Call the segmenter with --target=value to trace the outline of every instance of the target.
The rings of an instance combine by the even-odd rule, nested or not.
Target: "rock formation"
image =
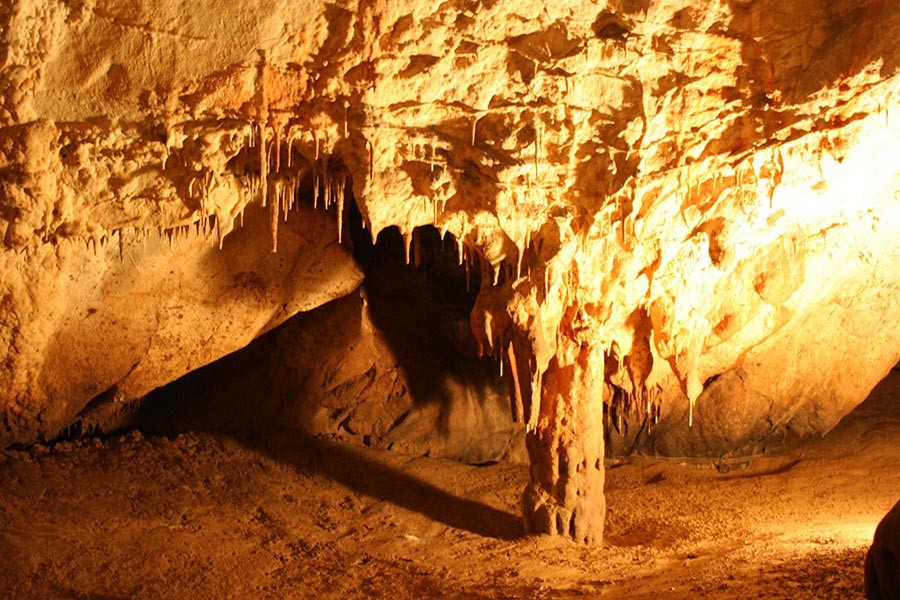
[[[900,597],[900,502],[897,503],[878,525],[872,545],[866,557],[865,570],[865,583],[866,595],[869,600],[894,600]]]
[[[336,207],[339,240],[350,187],[371,235],[396,225],[412,248],[415,228],[432,224],[458,242],[459,260],[484,275],[472,325],[483,351],[503,362],[514,381],[513,414],[527,426],[532,478],[524,500],[528,525],[592,543],[602,536],[603,427],[629,428],[633,448],[676,454],[743,452],[774,437],[828,432],[898,361],[897,302],[900,223],[897,109],[900,8],[893,2],[736,0],[616,0],[392,2],[242,2],[158,0],[13,0],[0,7],[0,240],[0,337],[3,347],[0,437],[5,443],[53,435],[101,391],[126,401],[243,345],[267,327],[355,288],[360,274],[312,228],[315,217],[304,215],[288,232],[281,224],[306,185],[317,203]],[[237,224],[259,204],[266,210],[243,230]]]

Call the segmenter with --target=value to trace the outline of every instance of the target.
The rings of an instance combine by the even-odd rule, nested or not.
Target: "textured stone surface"
[[[367,291],[349,296],[296,317],[244,348],[151,394],[134,413],[123,415],[119,422],[86,419],[85,427],[108,428],[130,424],[149,434],[170,435],[183,431],[226,431],[244,437],[288,429],[337,440],[415,455],[449,458],[473,465],[502,460],[527,463],[522,426],[512,423],[506,388],[493,369],[490,373],[471,355],[427,343],[435,339],[446,342],[453,338],[445,332],[436,331],[424,338],[419,328],[427,326],[413,311],[424,309],[399,301],[395,307],[379,305]],[[397,348],[397,336],[406,341],[419,336],[423,341]],[[385,311],[393,319],[406,322],[385,327]]]
[[[713,455],[746,450],[774,436],[827,432],[898,361],[898,310],[898,145],[897,123],[900,10],[895,2],[844,0],[830,2],[634,0],[537,3],[508,0],[433,3],[369,2],[202,2],[17,0],[0,8],[4,42],[0,51],[0,235],[6,264],[35,274],[68,240],[100,242],[143,229],[171,230],[213,220],[220,235],[228,234],[248,203],[265,203],[274,245],[284,245],[277,226],[304,177],[312,176],[318,202],[337,206],[340,230],[345,184],[350,183],[370,232],[396,224],[411,244],[414,227],[430,224],[455,236],[464,262],[497,282],[483,291],[471,321],[484,350],[514,366],[516,411],[531,429],[547,430],[551,413],[539,407],[543,377],[572,334],[603,350],[585,370],[604,382],[610,422],[622,420],[643,450]],[[41,363],[26,360],[5,366],[10,389],[0,401],[6,418],[25,419],[17,428],[34,432],[35,413],[64,401],[26,391]],[[9,285],[13,267],[4,267],[2,337],[15,357],[33,318],[17,307],[39,287]]]
[[[362,274],[336,241],[330,220],[323,212],[305,211],[294,215],[282,233],[282,251],[274,256],[269,253],[269,232],[264,213],[255,207],[248,211],[246,225],[229,237],[221,250],[200,235],[178,237],[170,242],[153,231],[140,240],[126,236],[122,244],[104,244],[95,250],[74,239],[19,252],[3,253],[3,295],[0,318],[8,328],[2,331],[9,349],[0,370],[7,384],[2,393],[5,419],[0,434],[3,442],[32,441],[37,434],[53,437],[90,404],[89,410],[114,411],[158,387],[242,347],[299,311],[308,310],[352,291],[362,279]]]

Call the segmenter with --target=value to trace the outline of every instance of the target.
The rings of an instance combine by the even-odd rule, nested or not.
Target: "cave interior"
[[[510,0],[421,3],[202,1],[192,8],[179,0],[13,0],[0,7],[0,343],[0,594],[12,598],[658,598],[900,598],[900,206],[900,49],[900,5],[882,0],[712,1],[701,7],[682,0],[568,0],[541,6]]]

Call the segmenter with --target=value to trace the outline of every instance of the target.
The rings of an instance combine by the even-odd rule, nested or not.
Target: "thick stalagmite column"
[[[578,543],[601,544],[605,515],[604,480],[603,398],[604,356],[601,347],[563,336],[557,352],[543,377],[540,394],[540,409],[537,421],[527,435],[526,442],[530,459],[530,481],[523,494],[523,507],[526,531],[533,533],[546,533],[562,535]]]

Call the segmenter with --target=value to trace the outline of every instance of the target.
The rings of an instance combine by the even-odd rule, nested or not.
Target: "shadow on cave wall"
[[[140,404],[129,425],[150,434],[171,435],[186,431],[223,431],[234,434],[293,428],[319,434],[333,433],[345,440],[367,426],[365,419],[375,419],[372,404],[387,404],[391,422],[373,427],[385,435],[400,429],[415,411],[427,410],[427,418],[436,417],[437,436],[457,435],[453,428],[493,425],[507,419],[512,427],[506,383],[493,360],[477,357],[477,348],[468,320],[480,283],[477,268],[468,274],[458,262],[454,240],[444,241],[434,227],[417,228],[412,256],[419,265],[406,265],[403,239],[396,227],[385,230],[373,244],[354,202],[349,202],[345,221],[355,259],[366,275],[360,291],[293,318],[244,348],[149,394]],[[388,354],[375,347],[366,353],[358,350],[365,342],[359,331],[366,326],[364,308]],[[474,406],[494,420],[466,417],[465,412]],[[351,404],[353,393],[370,406],[361,409]],[[357,440],[377,447],[375,432]],[[323,419],[335,422],[334,432],[322,431]],[[315,401],[331,412],[326,418],[316,413]],[[417,453],[414,442],[401,447],[408,452]],[[412,433],[421,436],[429,433],[420,427]],[[398,396],[406,397],[404,408]]]
[[[457,399],[447,385],[448,380],[455,380],[477,397],[487,400],[506,397],[506,382],[499,376],[497,363],[489,359],[478,357],[477,344],[471,332],[469,317],[480,287],[479,269],[473,269],[468,274],[457,258],[456,243],[449,235],[445,241],[434,227],[418,227],[413,235],[409,252],[410,265],[406,264],[405,241],[396,226],[383,231],[374,245],[362,225],[361,217],[355,204],[351,204],[349,222],[355,258],[365,272],[364,290],[370,318],[389,346],[405,376],[411,396],[417,404],[439,403],[442,415],[446,415]],[[441,424],[441,432],[447,434],[449,425],[445,418]]]
[[[388,427],[401,428],[415,410],[427,405],[437,408],[426,415],[447,415],[458,401],[459,390],[484,402],[502,400],[512,430],[506,386],[492,360],[478,358],[476,345],[469,326],[469,315],[479,287],[478,273],[473,271],[468,290],[465,269],[458,264],[454,245],[444,243],[435,228],[421,228],[415,237],[420,266],[405,265],[403,238],[395,228],[385,231],[373,245],[354,203],[349,201],[345,234],[366,277],[362,290],[291,319],[240,350],[192,372],[142,398],[124,425],[148,435],[173,436],[188,432],[220,432],[235,437],[249,448],[299,469],[320,473],[359,492],[421,513],[447,525],[490,537],[511,538],[522,535],[520,518],[480,503],[456,496],[377,460],[377,456],[334,441],[343,440],[389,449],[358,430],[352,411],[363,421],[378,413],[378,404],[407,404],[396,418],[391,412]],[[379,339],[390,351],[386,373],[372,373],[385,366],[383,362],[329,390],[330,378],[356,366],[362,334],[364,302]],[[442,417],[437,425],[439,435],[451,435],[459,423]],[[336,405],[356,395],[362,399],[358,407]],[[415,452],[415,443],[400,447],[404,452]],[[335,427],[332,431],[322,431],[323,421]],[[451,379],[460,386],[447,387]],[[361,352],[368,359],[371,349]]]

